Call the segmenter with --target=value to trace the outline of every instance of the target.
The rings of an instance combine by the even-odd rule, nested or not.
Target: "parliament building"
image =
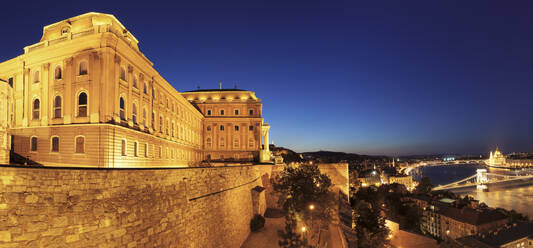
[[[44,27],[41,42],[25,47],[23,54],[0,64],[0,163],[8,163],[10,153],[45,166],[67,166],[115,168],[126,167],[176,167],[197,166],[204,162],[271,162],[271,155],[268,144],[269,126],[262,117],[262,102],[252,91],[234,89],[198,90],[178,93],[153,67],[153,63],[139,51],[138,41],[112,14],[88,13],[52,24]]]

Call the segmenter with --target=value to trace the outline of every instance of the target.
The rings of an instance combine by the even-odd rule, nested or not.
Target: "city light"
[[[310,210],[314,210],[315,207],[312,203],[309,207]]]
[[[306,230],[307,230],[305,226],[302,226],[301,229],[302,232],[306,232]]]

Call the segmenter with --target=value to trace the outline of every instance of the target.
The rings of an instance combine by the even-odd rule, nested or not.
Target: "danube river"
[[[531,218],[533,218],[533,185],[526,186],[512,187],[495,190],[490,190],[490,186],[488,192],[478,191],[475,188],[465,193],[472,196],[476,199],[487,204],[488,206],[504,208],[509,210],[513,209],[519,212],[527,215]],[[484,166],[475,164],[461,164],[457,165],[423,166],[413,171],[415,180],[425,176],[429,177],[434,185],[441,185],[453,182],[475,174],[477,169],[488,168]],[[488,167],[489,172],[501,173],[503,174],[512,172],[495,169]],[[466,194],[462,192],[461,194]]]

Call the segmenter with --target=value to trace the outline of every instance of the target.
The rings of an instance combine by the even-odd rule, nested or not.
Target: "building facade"
[[[198,90],[185,92],[181,93],[184,97],[197,107],[204,117],[203,121],[204,127],[202,132],[204,152],[207,160],[222,161],[226,160],[239,161],[245,161],[256,160],[265,161],[265,154],[261,154],[262,151],[270,154],[268,137],[269,135],[269,125],[265,123],[262,117],[262,105],[261,100],[256,97],[254,92],[235,89],[217,90]]]
[[[15,153],[39,164],[61,166],[132,167],[168,166],[177,167],[197,165],[206,159],[204,129],[206,118],[202,111],[168,83],[153,67],[153,63],[139,51],[137,39],[112,15],[96,13],[87,13],[43,27],[43,35],[39,43],[24,48],[24,54],[0,64],[0,78],[10,82],[12,89],[14,115],[9,133],[13,138],[13,149]],[[263,125],[259,100],[259,109],[250,123]],[[259,141],[245,152],[261,154]],[[227,123],[237,123],[229,118]],[[232,157],[231,150],[225,156]],[[259,139],[259,134],[253,138]]]

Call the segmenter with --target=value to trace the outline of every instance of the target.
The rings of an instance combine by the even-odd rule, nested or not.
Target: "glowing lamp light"
[[[362,183],[362,186],[365,187],[367,186],[367,183]]]
[[[301,229],[302,232],[305,232],[307,230],[305,226],[302,226]]]
[[[312,203],[309,207],[310,210],[314,210],[315,207]]]
[[[388,237],[390,239],[392,239],[393,235],[394,234],[389,234]]]

